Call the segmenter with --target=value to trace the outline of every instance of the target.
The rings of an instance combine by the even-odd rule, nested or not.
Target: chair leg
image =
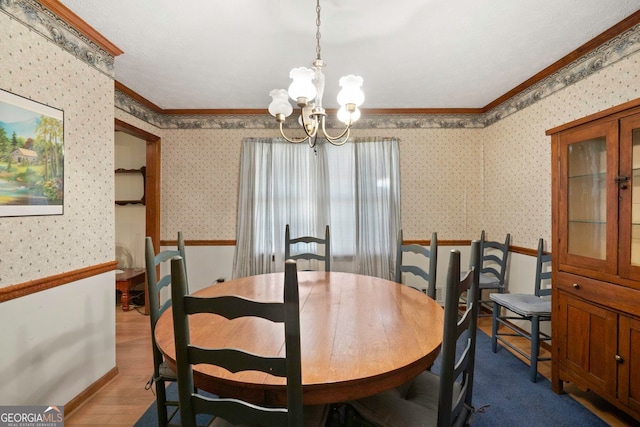
[[[487,316],[483,313],[483,307],[485,304],[483,301],[482,297],[483,291],[482,289],[478,289],[478,317],[483,317]]]
[[[166,401],[166,392],[165,385],[164,381],[160,380],[160,381],[155,382],[156,388],[156,398],[158,417],[158,427],[165,427],[168,425],[167,408],[165,403]]]
[[[498,325],[498,317],[500,309],[500,308],[497,302],[494,302],[493,312],[492,329],[492,350],[495,354],[497,351],[497,345]]]
[[[537,380],[537,368],[539,352],[539,316],[533,316],[531,320],[531,346],[530,369],[530,381],[535,383]]]

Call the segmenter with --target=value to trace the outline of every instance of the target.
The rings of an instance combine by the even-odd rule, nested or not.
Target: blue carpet
[[[473,427],[538,427],[543,426],[564,427],[587,427],[609,426],[607,424],[568,395],[558,395],[551,391],[550,382],[539,374],[537,383],[532,383],[528,380],[529,374],[528,365],[500,346],[497,353],[492,353],[490,338],[484,332],[478,332],[476,356],[473,404],[479,410],[473,417]],[[156,406],[155,401],[136,423],[134,427],[146,427],[157,426]],[[176,399],[177,389],[172,383],[167,390],[172,399]],[[198,418],[198,425],[206,425],[207,418]],[[179,425],[179,415],[172,420],[172,425]],[[432,369],[438,373],[438,359]]]
[[[477,334],[477,341],[473,393],[473,405],[479,411],[474,414],[472,426],[483,427],[530,427],[551,426],[555,427],[608,426],[607,424],[567,394],[557,395],[552,391],[550,382],[539,374],[537,383],[529,382],[529,365],[519,359],[499,344],[497,353],[491,352],[491,338],[480,330]],[[434,366],[434,372],[438,372],[439,368]]]

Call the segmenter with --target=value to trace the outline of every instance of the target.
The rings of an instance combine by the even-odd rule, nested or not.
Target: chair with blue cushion
[[[474,409],[472,403],[478,304],[479,247],[480,241],[472,241],[471,269],[461,280],[460,251],[451,250],[448,268],[444,314],[444,325],[440,376],[430,371],[425,371],[409,382],[397,388],[385,391],[372,396],[349,402],[346,412],[347,426],[382,426],[386,427],[445,426],[469,425]],[[459,300],[462,293],[467,293],[465,311],[459,314]]]
[[[497,345],[498,341],[503,345],[508,347],[525,357],[530,363],[530,381],[537,382],[537,367],[538,361],[551,360],[550,357],[539,357],[540,342],[550,340],[552,336],[540,331],[540,322],[551,320],[551,300],[542,297],[551,295],[551,254],[544,252],[544,239],[539,239],[537,252],[535,277],[533,294],[504,294],[494,293],[489,296],[494,303],[492,329],[492,351],[497,353]],[[531,343],[529,355],[523,351],[506,337],[520,336],[528,339]],[[531,323],[530,333],[514,324],[513,320],[522,321],[527,321]]]
[[[320,427],[326,424],[328,413],[328,405],[303,406],[300,336],[299,297],[296,262],[292,260],[286,260],[282,302],[261,302],[230,295],[211,297],[200,297],[188,295],[184,265],[180,258],[175,258],[170,262],[174,281],[172,287],[173,317],[181,424],[184,427],[196,427],[196,414],[210,414],[215,416],[210,426],[217,427],[229,427],[234,425],[284,427]],[[245,317],[257,317],[284,324],[285,357],[269,355],[258,355],[236,348],[201,348],[190,343],[189,315],[221,315],[229,321]],[[286,378],[287,402],[286,407],[264,407],[237,399],[203,395],[194,390],[193,364],[207,364],[219,366],[231,372],[260,371],[270,375]]]
[[[324,238],[309,236],[303,236],[295,238],[291,238],[290,233],[290,227],[287,223],[285,233],[285,260],[304,260],[309,261],[314,260],[324,262],[324,270],[329,273],[330,269],[330,261],[331,256],[330,247],[330,234],[328,224],[325,228],[325,234]],[[321,245],[325,248],[323,252],[313,252],[309,248],[314,246]]]
[[[162,354],[155,343],[155,326],[162,313],[172,305],[170,297],[160,305],[160,295],[161,290],[170,286],[172,281],[171,274],[167,273],[159,279],[160,267],[164,264],[168,270],[169,260],[179,255],[185,261],[185,245],[182,233],[178,232],[177,250],[165,250],[156,254],[151,237],[145,237],[145,260],[148,298],[154,368],[152,376],[147,384],[147,388],[151,388],[155,384],[156,399],[158,414],[158,423],[160,427],[165,427],[178,410],[178,401],[167,401],[166,394],[166,382],[176,382],[176,374],[166,364]],[[171,413],[167,411],[172,407]]]
[[[437,233],[433,232],[432,234],[429,248],[415,244],[403,244],[403,232],[401,229],[398,233],[395,278],[396,283],[403,283],[402,278],[402,273],[410,273],[424,280],[426,286],[422,287],[411,286],[424,292],[432,299],[436,300],[436,283],[437,261]],[[407,253],[412,253],[421,256],[420,261],[428,262],[428,271],[424,269],[422,265],[415,265],[419,262],[409,264],[403,255]]]

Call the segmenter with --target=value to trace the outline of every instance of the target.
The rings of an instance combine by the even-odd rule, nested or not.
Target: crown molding
[[[261,114],[250,113],[220,114],[187,114],[183,112],[179,114],[168,114],[156,111],[138,97],[135,98],[116,88],[115,93],[115,107],[139,119],[159,128],[166,129],[270,129],[277,130],[280,126],[266,110]],[[483,114],[386,114],[366,114],[352,127],[356,129],[409,129],[432,128],[481,128],[485,126]],[[335,118],[327,117],[327,127],[331,129],[339,129],[345,126]],[[298,129],[297,122],[288,119],[284,127],[288,129]]]
[[[54,13],[70,26],[76,29],[114,57],[123,54],[124,52],[87,23],[58,0],[38,0],[42,5]]]
[[[598,48],[610,40],[628,31],[640,23],[640,9],[620,22],[605,31],[557,61],[536,74],[489,104],[483,108],[483,113],[491,110],[511,98],[540,82],[551,75],[561,71],[564,67],[568,66],[573,62],[580,59],[581,57]]]
[[[554,64],[497,100],[481,109],[365,109],[360,120],[354,125],[354,129],[411,129],[434,128],[451,129],[484,128],[528,107],[640,50],[640,13],[639,11]],[[131,90],[116,82],[115,107],[155,126],[167,129],[278,129],[278,123],[264,110],[163,110]],[[329,128],[339,128],[343,126],[337,119],[327,118]],[[296,128],[294,119],[285,122],[285,128]],[[500,104],[492,106],[500,99]]]
[[[486,106],[478,109],[363,109],[363,116],[353,128],[360,129],[480,128],[488,126],[545,98],[564,88],[585,78],[639,50],[640,46],[640,11],[638,11]],[[93,67],[114,78],[114,57],[123,52],[57,0],[0,0],[0,10]],[[218,109],[214,110],[186,110],[162,109],[120,83],[115,82],[115,106],[154,126],[170,129],[277,129],[278,125],[265,110]],[[329,128],[342,128],[341,124],[335,119],[328,119]],[[288,121],[285,127],[294,129],[293,121]]]
[[[115,79],[114,84],[115,90],[120,92],[138,103],[138,104],[155,113],[164,114],[164,110],[155,104],[140,95]]]
[[[636,25],[597,47],[561,69],[527,88],[498,106],[486,113],[485,126],[488,126],[545,98],[592,75],[609,66],[640,50],[640,25]]]
[[[114,57],[123,52],[110,42],[63,5],[56,0],[0,0],[0,10],[61,48],[103,73],[114,79]]]

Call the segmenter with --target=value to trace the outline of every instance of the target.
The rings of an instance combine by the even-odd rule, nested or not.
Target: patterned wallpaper
[[[550,240],[551,226],[550,138],[544,134],[547,129],[636,98],[640,97],[640,53],[633,53],[607,66],[600,68],[553,93],[482,128],[430,127],[389,127],[358,129],[354,133],[359,137],[395,137],[400,139],[402,219],[406,239],[428,239],[432,231],[437,231],[441,240],[474,239],[485,228],[489,238],[502,240],[507,232],[511,233],[513,245],[535,249],[539,236]],[[178,230],[183,230],[187,239],[218,240],[235,240],[238,173],[241,140],[246,137],[276,136],[277,131],[261,128],[216,127],[204,129],[154,129],[162,138],[162,239],[174,239]],[[115,115],[126,121],[139,120],[117,106]]]
[[[639,97],[640,26],[636,26],[606,43],[554,74],[483,115],[438,115],[364,116],[353,135],[400,138],[402,221],[406,239],[427,239],[432,231],[438,231],[440,239],[474,239],[485,229],[489,238],[501,240],[511,232],[513,245],[535,249],[539,237],[550,240],[551,226],[550,138],[545,135],[545,130]],[[162,239],[172,239],[179,228],[185,231],[188,239],[221,240],[235,239],[235,216],[240,143],[244,137],[276,136],[275,121],[267,115],[245,116],[182,116],[158,115],[116,90],[116,115],[156,125],[163,139],[163,166]]]
[[[113,89],[113,61],[107,54],[53,17],[34,0],[0,0],[0,88],[65,110],[65,203],[63,216],[0,218],[0,287],[113,260],[113,117],[162,137],[162,239],[173,239],[177,230],[183,230],[187,239],[226,240],[235,238],[238,170],[241,140],[246,137],[277,136],[272,119],[267,116],[164,116],[151,112]],[[538,237],[550,238],[550,144],[544,130],[639,97],[640,26],[637,26],[484,115],[369,116],[360,121],[355,136],[394,137],[400,139],[403,225],[406,239],[425,239],[435,230],[441,239],[471,239],[484,227],[490,237],[500,238],[510,231],[514,245],[534,248]]]
[[[484,173],[485,192],[482,222],[490,238],[502,238],[506,232],[511,232],[513,245],[535,248],[539,237],[549,241],[551,237],[551,179],[550,138],[544,134],[546,130],[640,97],[640,53],[635,53],[572,85],[514,115],[508,117],[481,131],[485,154]]]
[[[113,100],[114,96],[113,79],[108,74],[88,65],[67,52],[65,48],[46,39],[38,32],[27,27],[19,21],[0,11],[0,88],[27,98],[64,110],[65,192],[64,215],[27,217],[0,217],[0,287],[24,282],[114,260],[113,148]]]
[[[182,231],[186,240],[235,240],[235,234],[237,195],[241,146],[242,139],[249,134],[238,130],[165,130],[162,134],[161,239],[175,240],[178,231]],[[267,136],[264,131],[253,131],[248,135],[257,136]]]
[[[410,240],[425,240],[430,238],[432,232],[437,232],[439,240],[453,240],[468,239],[478,228],[478,217],[482,204],[482,182],[478,178],[481,174],[482,143],[477,139],[479,129],[443,129],[395,130],[386,129],[357,131],[358,136],[383,136],[399,138],[401,181],[401,214],[404,239]]]
[[[406,239],[428,239],[433,231],[438,231],[440,239],[467,239],[479,229],[478,214],[482,206],[481,185],[481,162],[476,161],[482,152],[482,144],[475,138],[477,130],[460,129],[454,130],[384,130],[358,130],[358,137],[395,137],[400,139],[402,217]],[[272,130],[222,130],[202,129],[197,130],[162,130],[162,197],[161,238],[173,240],[179,229],[183,231],[186,239],[209,240],[235,240],[238,181],[242,138],[278,136]]]

